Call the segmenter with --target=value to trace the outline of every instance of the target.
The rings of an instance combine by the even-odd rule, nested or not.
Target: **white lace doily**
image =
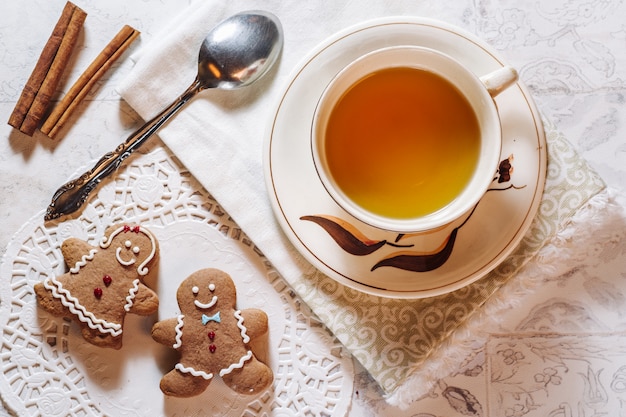
[[[347,414],[352,394],[352,359],[314,316],[246,236],[195,179],[163,148],[158,146],[126,163],[114,179],[103,184],[84,208],[79,217],[55,223],[44,223],[42,212],[33,217],[13,238],[8,247],[0,271],[0,310],[2,374],[0,378],[0,392],[7,407],[20,416],[181,416],[185,415],[208,416],[339,416]],[[151,340],[150,330],[154,321],[174,317],[179,311],[175,296],[177,285],[192,272],[205,267],[219,268],[229,273],[237,285],[238,308],[259,307],[268,313],[271,328],[259,355],[273,370],[275,379],[271,388],[256,397],[238,396],[217,377],[199,397],[184,399],[166,398],[159,389],[160,378],[174,366],[176,358],[173,350]],[[60,249],[61,242],[72,235],[94,244],[111,223],[138,222],[153,231],[160,243],[158,282],[150,283],[160,296],[159,317],[141,317],[130,314],[126,317],[122,350],[97,348],[83,341],[78,326],[69,321],[52,316],[37,307],[33,285],[49,275],[63,273],[66,267]]]

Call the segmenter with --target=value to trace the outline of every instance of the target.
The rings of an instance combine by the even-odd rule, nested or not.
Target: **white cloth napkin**
[[[262,157],[265,132],[277,99],[297,64],[316,45],[332,34],[349,26],[371,18],[393,15],[413,15],[439,19],[464,27],[464,10],[469,6],[470,0],[458,0],[452,8],[448,2],[417,2],[409,0],[309,1],[285,0],[255,1],[234,0],[230,1],[197,0],[188,7],[133,57],[138,62],[119,88],[122,97],[146,120],[178,97],[195,78],[199,46],[206,33],[219,21],[241,10],[262,9],[274,13],[282,22],[285,35],[284,49],[278,65],[270,74],[251,86],[235,91],[204,91],[160,131],[159,135],[165,143],[261,250],[284,277],[373,376],[386,394],[390,403],[404,406],[428,392],[437,377],[444,377],[452,368],[451,362],[463,354],[459,350],[453,359],[448,350],[437,349],[450,334],[434,335],[431,348],[432,359],[412,359],[413,352],[404,341],[389,342],[371,329],[371,343],[367,344],[368,337],[353,337],[359,330],[358,313],[353,313],[358,322],[350,324],[350,317],[340,324],[329,316],[352,305],[377,308],[382,316],[408,307],[419,310],[421,305],[411,307],[409,302],[394,303],[342,289],[330,283],[294,249],[276,222],[266,190]],[[601,181],[592,174],[585,176],[585,184],[592,184],[581,202],[603,189]],[[557,222],[564,221],[577,208],[568,208],[567,214]],[[568,152],[568,146],[555,137],[556,143]],[[576,171],[587,172],[585,164],[575,167]],[[393,364],[395,360],[403,361],[402,366]]]

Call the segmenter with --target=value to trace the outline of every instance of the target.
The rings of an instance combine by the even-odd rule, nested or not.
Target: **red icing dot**
[[[100,288],[95,288],[94,291],[94,296],[98,299],[100,299],[101,298],[103,294],[103,290]]]
[[[112,278],[108,275],[104,275],[103,278],[103,283],[108,287],[112,282]]]
[[[213,344],[212,343],[209,347],[209,351],[212,353],[214,353],[216,350],[216,346]]]
[[[140,231],[140,226],[136,226],[131,230],[135,233],[139,233]]]
[[[211,331],[208,334],[208,336],[210,340],[214,340],[215,336],[215,332]]]
[[[130,231],[131,230],[130,226],[126,225],[123,226],[123,231],[126,232]]]

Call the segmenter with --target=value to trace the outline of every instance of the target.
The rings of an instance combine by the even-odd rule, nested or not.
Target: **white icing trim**
[[[242,339],[244,343],[248,343],[250,341],[250,337],[247,334],[247,328],[243,325],[244,319],[241,315],[241,311],[237,309],[234,313],[235,318],[237,318],[237,325],[239,328],[241,333]]]
[[[246,354],[241,357],[238,362],[233,363],[226,368],[221,369],[219,373],[221,377],[230,373],[234,370],[243,368],[244,364],[252,358],[253,354],[251,350],[248,350]],[[175,343],[172,347],[176,349],[182,346],[182,339],[184,320],[184,315],[180,314],[177,318],[177,324],[175,328],[176,334]],[[186,367],[180,363],[177,363],[176,369],[185,373],[189,373],[194,376],[201,376],[207,380],[212,378],[213,374],[202,371],[198,371],[191,367]],[[247,330],[243,324],[243,318],[240,310],[237,310],[233,313],[238,320],[238,324],[237,324],[241,331],[241,335],[244,343],[248,343],[250,339],[246,332]]]
[[[87,311],[85,307],[80,304],[79,300],[71,295],[70,291],[64,289],[62,283],[58,281],[55,277],[47,277],[43,282],[44,287],[52,292],[53,296],[61,301],[62,304],[78,317],[80,321],[87,324],[92,329],[100,331],[102,333],[109,333],[113,336],[119,336],[122,332],[122,328],[121,324],[107,321],[106,320],[97,318],[92,312]]]
[[[146,229],[140,226],[139,231],[145,235],[150,239],[151,243],[151,251],[147,258],[138,266],[137,271],[139,275],[144,276],[148,274],[149,270],[146,266],[154,257],[156,253],[156,240],[152,234]],[[100,247],[104,249],[108,248],[111,245],[112,241],[116,236],[124,231],[125,226],[120,226],[119,228],[112,232],[108,239],[105,235],[102,239],[100,243]]]
[[[137,279],[133,280],[133,285],[131,289],[129,290],[129,294],[126,298],[126,303],[124,307],[125,311],[129,312],[133,305],[134,301],[134,299],[139,289],[139,285],[140,281],[137,277]]]
[[[87,255],[82,256],[80,261],[77,261],[74,267],[70,268],[69,272],[75,274],[79,272],[80,268],[81,268],[86,265],[87,261],[92,261],[95,255],[98,251],[96,248],[92,248]]]
[[[175,343],[173,346],[174,349],[179,349],[182,345],[182,336],[183,332],[182,329],[184,325],[184,315],[180,314],[182,315],[178,315],[177,320],[177,324],[175,328],[176,334],[175,339]]]
[[[116,258],[118,262],[122,265],[127,266],[129,266],[135,263],[137,259],[133,258],[129,259],[131,260],[125,261],[121,258],[121,252],[122,248],[120,247],[119,246],[116,250]]]
[[[198,300],[194,300],[194,304],[199,308],[204,309],[208,309],[214,306],[218,300],[218,298],[217,296],[213,296],[212,300],[208,303],[204,304],[202,303]]]
[[[220,370],[219,375],[222,377],[230,373],[235,369],[239,369],[243,368],[244,363],[252,358],[252,351],[248,350],[246,355],[242,356],[240,359],[238,363],[234,363],[232,364],[227,368]]]
[[[213,374],[212,373],[208,373],[200,370],[197,370],[191,367],[186,367],[180,363],[178,363],[175,367],[177,370],[183,373],[188,373],[196,377],[200,376],[206,380],[209,380],[213,378]]]
[[[108,248],[111,244],[114,237],[116,236],[120,233],[124,231],[124,226],[120,226],[119,228],[113,231],[109,237],[105,236],[101,239],[100,246],[100,247],[104,249]]]

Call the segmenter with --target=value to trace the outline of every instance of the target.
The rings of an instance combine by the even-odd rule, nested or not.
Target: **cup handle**
[[[518,80],[518,73],[513,67],[505,66],[479,78],[485,86],[492,98],[494,98],[503,91],[513,84]]]

